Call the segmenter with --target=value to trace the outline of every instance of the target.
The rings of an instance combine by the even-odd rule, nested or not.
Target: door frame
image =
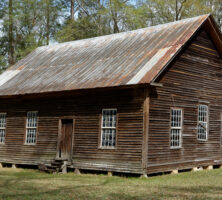
[[[56,154],[56,158],[57,160],[61,159],[61,160],[63,159],[59,157],[59,150],[61,138],[62,132],[62,120],[66,119],[70,119],[73,120],[72,132],[71,139],[71,146],[70,159],[68,160],[72,160],[73,151],[74,137],[74,133],[75,117],[73,116],[61,116],[63,117],[59,117],[58,122],[58,132],[57,143]]]

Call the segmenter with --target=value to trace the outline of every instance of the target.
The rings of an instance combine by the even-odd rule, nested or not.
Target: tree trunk
[[[13,3],[12,1],[14,0],[9,0],[8,6],[9,10],[9,30],[8,34],[9,38],[9,44],[8,59],[9,64],[12,65],[14,64],[14,47],[13,32],[13,7],[12,3]]]
[[[176,0],[175,4],[176,2],[176,4],[175,8],[176,6],[175,11],[176,17],[175,15],[175,20],[178,21],[178,1]]]
[[[109,3],[111,13],[111,17],[113,21],[113,32],[115,33],[119,33],[119,30],[117,17],[117,13],[115,9],[115,6],[112,5],[112,1],[110,0]]]
[[[71,20],[74,21],[74,16],[75,12],[74,8],[75,2],[74,0],[70,0],[71,2],[70,15]]]
[[[119,30],[118,23],[115,17],[113,18],[114,26],[114,33],[119,33],[120,31]]]
[[[181,20],[182,16],[182,12],[184,7],[184,5],[187,1],[188,0],[183,0],[180,4],[180,8],[178,5],[178,0],[176,0],[176,10],[175,8],[176,12],[176,16],[175,19],[176,21]]]
[[[46,21],[47,19],[46,26],[46,33],[47,45],[49,45],[50,35],[50,0],[47,0],[46,3],[47,4],[46,7]]]
[[[98,35],[102,35],[103,34],[103,30],[101,29],[103,29],[103,25],[101,19],[101,12],[100,11],[102,10],[102,6],[100,0],[97,1],[98,5],[98,15],[97,13],[98,19]]]

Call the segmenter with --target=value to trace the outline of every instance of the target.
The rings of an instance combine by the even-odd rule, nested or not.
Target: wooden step
[[[65,170],[61,168],[63,167],[61,166],[63,166],[65,161],[63,160],[56,160],[55,158],[55,160],[51,162],[51,165],[39,164],[39,170],[44,171],[48,173],[52,173],[57,172],[57,173]]]
[[[62,163],[51,163],[51,166],[60,167],[64,164]]]

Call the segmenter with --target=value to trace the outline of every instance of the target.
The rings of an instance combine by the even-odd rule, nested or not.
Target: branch
[[[181,3],[181,5],[178,11],[178,15],[177,18],[179,18],[179,14],[180,14],[183,8],[183,7],[187,0],[183,0]],[[181,20],[181,15],[180,18]]]
[[[100,27],[96,20],[94,16],[90,15],[89,13],[79,1],[80,0],[76,0],[79,6],[84,12],[87,16],[92,18],[97,27],[100,28]]]
[[[84,7],[79,1],[80,0],[77,0],[77,2],[79,6],[84,12],[88,17],[90,16],[88,12]]]

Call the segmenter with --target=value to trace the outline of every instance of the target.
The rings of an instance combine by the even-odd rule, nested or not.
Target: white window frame
[[[26,134],[25,141],[25,145],[36,145],[37,138],[38,126],[38,111],[29,111],[27,112],[26,123]],[[36,127],[34,127],[28,126],[28,121],[29,113],[36,113]],[[33,143],[34,142],[30,143],[32,142],[27,142],[28,136],[28,130],[30,129],[35,129],[36,130],[35,137],[35,142]]]
[[[172,107],[170,110],[170,148],[173,149],[177,149],[182,147],[182,139],[183,123],[183,109],[181,108]],[[172,126],[172,111],[175,110],[179,110],[181,114],[180,115],[180,126]],[[172,130],[178,130],[180,131],[179,136],[179,145],[177,146],[172,146],[172,142],[171,144],[172,140],[171,138],[172,134]]]
[[[209,124],[209,109],[208,105],[203,104],[199,104],[198,106],[198,110],[197,121],[198,119],[197,128],[197,139],[200,141],[206,141],[208,140]],[[206,137],[205,139],[199,138],[199,125],[201,124],[205,124],[206,126]],[[200,110],[200,106],[203,106],[207,108],[206,111],[206,122],[204,121],[200,121],[199,118]]]
[[[115,108],[106,108],[108,109],[104,108],[106,109],[102,109],[102,113],[101,124],[101,129],[100,133],[101,131],[100,138],[100,148],[105,149],[116,149],[117,143],[117,119],[118,121],[117,117],[118,119],[117,109]],[[116,126],[114,127],[109,127],[103,126],[103,121],[104,117],[103,115],[104,111],[112,111],[110,110],[116,111]],[[103,141],[103,130],[107,130],[108,129],[115,130],[115,146],[104,146],[102,145]]]
[[[6,116],[7,118],[7,113],[0,113],[0,119],[3,114],[5,121],[5,126],[4,127],[0,127],[0,130],[3,130],[4,132],[4,139],[3,140],[5,141],[1,141],[0,139],[0,144],[5,144],[6,136],[6,131],[7,121]],[[2,137],[1,136],[1,138],[2,138]]]

